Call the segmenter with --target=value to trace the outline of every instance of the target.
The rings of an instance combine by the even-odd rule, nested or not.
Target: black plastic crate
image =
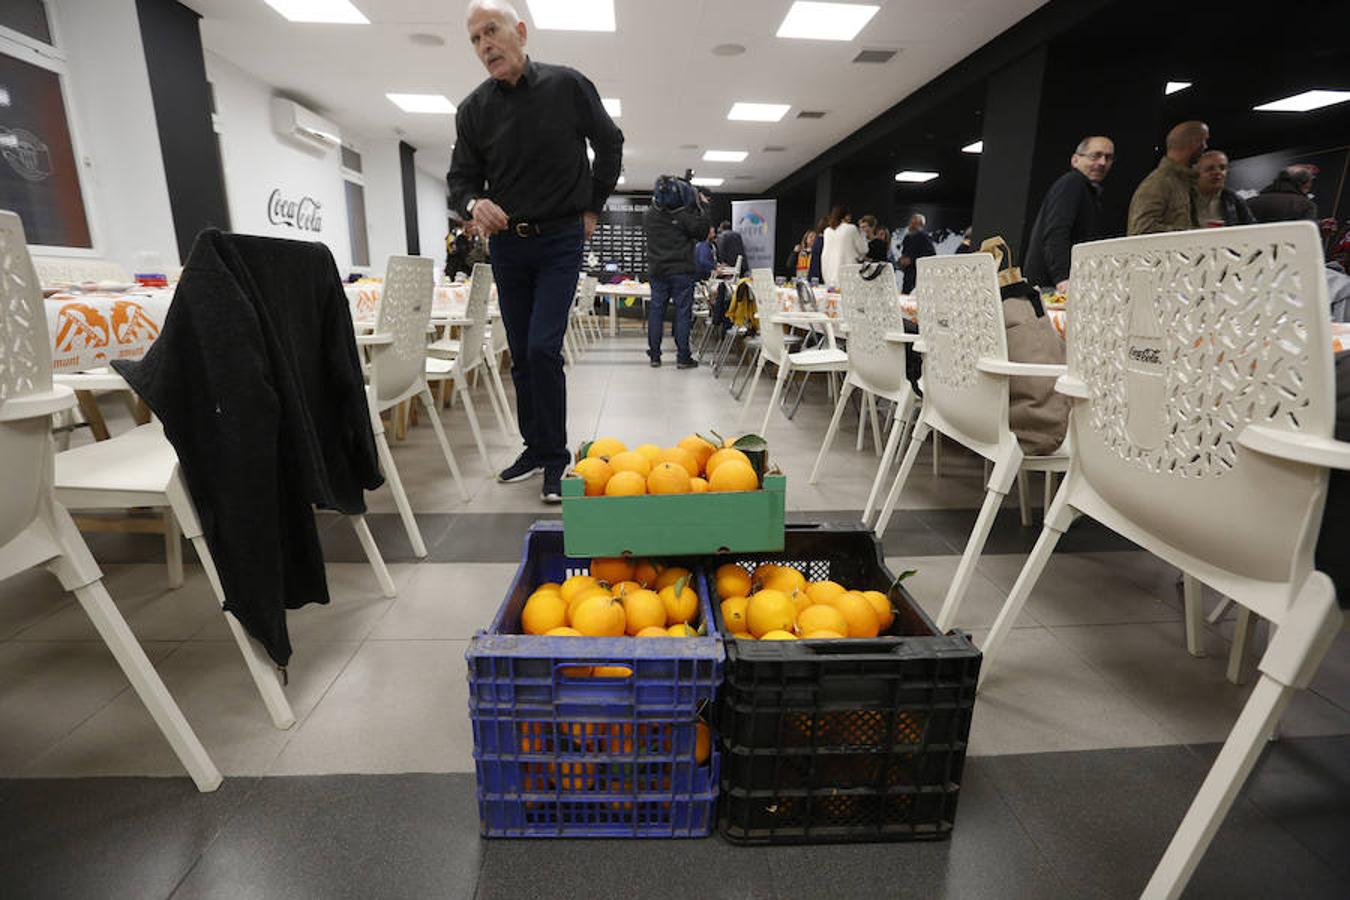
[[[839,525],[789,525],[783,553],[708,558],[708,571],[731,560],[749,570],[765,562],[796,565],[810,581],[832,579],[851,589],[886,591],[897,614],[888,633],[873,639],[767,642],[727,639],[726,677],[718,705],[718,731],[723,751],[720,832],[734,843],[773,844],[935,839],[948,836],[954,824],[981,656],[966,634],[942,635],[886,566],[880,545],[870,531]],[[714,598],[719,630],[726,633]]]

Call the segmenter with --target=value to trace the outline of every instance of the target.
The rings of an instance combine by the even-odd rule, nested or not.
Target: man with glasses
[[[1083,138],[1071,156],[1071,169],[1054,182],[1044,198],[1032,228],[1024,269],[1027,280],[1033,285],[1063,293],[1067,290],[1072,246],[1077,243],[1111,237],[1102,220],[1102,184],[1114,162],[1114,143],[1103,135]]]

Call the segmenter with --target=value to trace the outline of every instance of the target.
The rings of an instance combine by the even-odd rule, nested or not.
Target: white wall
[[[446,256],[445,239],[447,232],[448,213],[447,200],[447,186],[444,174],[438,176],[416,167],[416,191],[418,215],[420,255],[436,259],[436,272],[443,272]]]
[[[329,247],[343,276],[352,268],[343,181],[339,171],[338,151],[334,148],[319,152],[297,145],[273,132],[271,121],[272,87],[217,55],[206,52],[206,70],[214,87],[221,138],[226,187],[232,227],[235,232],[323,242]],[[317,233],[270,220],[269,201],[275,190],[287,201],[299,202],[308,197],[319,205],[321,226]]]
[[[371,268],[372,274],[384,274],[390,255],[405,255],[407,251],[406,233],[402,197],[402,177],[397,138],[382,140],[358,138],[356,142],[362,156]]]
[[[93,230],[96,252],[134,272],[140,252],[158,252],[166,269],[180,263],[135,0],[59,0],[48,5],[59,42],[67,57],[66,87],[78,155],[83,166],[84,192]]]

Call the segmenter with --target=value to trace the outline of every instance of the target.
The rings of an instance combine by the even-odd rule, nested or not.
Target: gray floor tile
[[[1057,553],[1051,557],[1025,608],[1036,620],[1049,626],[1111,624],[1135,622],[1180,622],[1183,617],[1179,607],[1159,601],[1176,593],[1149,596],[1131,579],[1121,572],[1120,561],[1129,562],[1140,553]],[[979,568],[1007,597],[1026,563],[1026,556],[987,554],[980,558]]]
[[[758,849],[733,847],[715,838],[697,840],[523,841],[490,840],[483,843],[483,860],[477,900],[516,900],[523,897],[614,897],[679,898],[703,897],[745,900],[776,897],[766,854]]]
[[[89,779],[27,779],[0,783],[0,894],[27,900],[144,900],[168,897],[227,820],[244,802],[256,783],[249,779],[227,779],[216,792],[200,794],[188,778]]]
[[[64,591],[55,577],[43,569],[33,568],[0,581],[0,641],[8,639],[56,614],[64,608],[76,606],[72,595]]]
[[[887,562],[893,572],[898,573],[907,569],[917,570],[906,582],[907,588],[931,618],[935,620],[943,604],[959,563],[959,557],[948,555],[888,557]],[[952,626],[960,629],[991,628],[1006,599],[1007,591],[986,577],[981,568],[977,566]],[[1027,609],[1014,627],[1035,627],[1041,624],[1033,610]]]
[[[971,758],[966,765],[954,828],[948,841],[849,845],[831,845],[763,848],[760,852],[768,858],[778,898],[875,897],[1025,898],[1063,896],[1063,886],[1052,867],[1019,824],[985,772],[987,760]]]
[[[479,867],[480,846],[472,777],[404,775],[388,776],[263,779],[172,895],[176,900],[219,898],[223,900],[282,900],[396,897],[472,898]]]
[[[1206,763],[1184,747],[1159,747],[1139,750],[1004,757],[988,760],[987,771],[1027,832],[1053,864],[1066,885],[1068,896],[1134,898],[1141,892],[1206,772]],[[1320,859],[1241,796],[1193,877],[1187,896],[1201,898],[1344,897],[1346,886]]]
[[[406,530],[398,513],[373,513],[366,514],[366,520],[382,557],[386,563],[416,561]],[[367,557],[350,523],[343,517],[332,516],[321,521],[320,537],[326,562],[351,563],[366,563]],[[426,547],[430,548],[444,536],[453,523],[454,513],[420,512],[414,516]]]
[[[410,577],[400,587],[400,594],[387,613],[368,635],[373,640],[466,640],[488,625],[503,602],[518,568],[518,563],[423,563],[414,567]]]
[[[998,513],[983,551],[989,554],[1020,554],[1024,556],[1032,549],[1041,532],[1040,517],[1036,516],[1032,527],[1024,527],[1015,508],[1004,507]],[[1062,539],[1055,550],[1066,553],[1096,551],[1133,550],[1138,549],[1133,543],[1085,517],[1080,517]],[[965,509],[930,509],[917,511],[916,515],[926,524],[958,547],[964,550],[978,513],[978,508]]]
[[[453,525],[434,547],[427,561],[440,562],[520,563],[525,536],[530,526],[536,521],[561,519],[561,514],[556,507],[541,507],[540,512],[514,512],[491,514],[468,514],[457,517]]]

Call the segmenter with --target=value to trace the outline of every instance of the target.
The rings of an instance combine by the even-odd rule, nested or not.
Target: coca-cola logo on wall
[[[274,189],[269,196],[267,209],[269,221],[273,224],[284,225],[305,231],[318,232],[322,231],[322,203],[306,195],[298,200],[290,200],[282,196],[280,189]]]

